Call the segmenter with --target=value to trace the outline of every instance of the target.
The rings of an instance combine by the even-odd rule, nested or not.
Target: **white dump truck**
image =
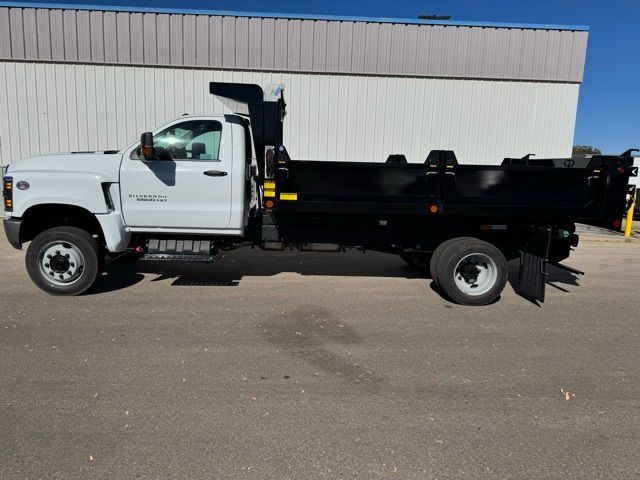
[[[530,298],[543,301],[545,267],[548,262],[558,264],[578,242],[574,224],[578,221],[617,230],[633,190],[627,183],[637,172],[630,150],[619,156],[595,156],[589,159],[504,159],[501,166],[459,164],[453,151],[431,150],[423,163],[407,163],[402,155],[391,155],[386,163],[292,160],[283,144],[282,127],[286,111],[282,86],[272,86],[266,92],[256,85],[212,82],[210,90],[236,113],[225,115],[185,115],[141,135],[141,139],[117,151],[69,153],[34,157],[12,162],[3,180],[4,226],[8,240],[16,249],[27,243],[26,268],[35,285],[53,295],[78,295],[90,288],[101,273],[105,254],[135,253],[145,260],[184,262],[215,262],[217,252],[248,246],[279,250],[290,248],[339,252],[349,248],[368,249],[397,254],[413,266],[429,268],[435,284],[451,301],[477,306],[495,301],[506,284],[507,260],[520,257],[521,270],[518,291]]]

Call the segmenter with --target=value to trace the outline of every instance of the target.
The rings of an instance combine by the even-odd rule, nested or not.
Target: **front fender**
[[[28,209],[34,206],[44,204],[61,204],[78,206],[85,209],[94,214],[105,214],[109,212],[102,184],[109,181],[101,175],[76,173],[53,174],[49,172],[17,172],[12,174],[15,186],[19,181],[26,181],[29,186],[27,190],[14,189],[13,194],[14,209],[12,215],[18,217],[22,217]]]

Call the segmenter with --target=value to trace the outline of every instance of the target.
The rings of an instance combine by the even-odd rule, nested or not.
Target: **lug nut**
[[[45,263],[44,266],[45,268],[49,268],[49,264],[47,263]]]
[[[51,259],[53,257],[51,256],[53,255],[49,254],[48,253],[47,258]]]
[[[56,253],[56,255],[60,255],[60,251],[58,250],[54,253]]]
[[[63,273],[62,275],[61,273],[59,276],[60,279],[63,279],[64,277]]]
[[[76,265],[74,263],[70,263],[70,267],[74,267]]]
[[[49,272],[50,276],[54,276],[54,272],[52,271]]]
[[[66,259],[67,258],[70,258],[70,255],[69,254],[65,254]]]

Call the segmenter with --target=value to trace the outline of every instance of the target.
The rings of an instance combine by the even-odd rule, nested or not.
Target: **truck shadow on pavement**
[[[148,276],[153,276],[152,282],[172,280],[172,286],[236,286],[246,277],[270,277],[285,273],[294,273],[306,276],[343,276],[420,279],[430,281],[431,277],[427,269],[412,268],[395,255],[372,252],[365,253],[349,252],[338,255],[331,255],[326,253],[272,252],[264,252],[257,250],[240,250],[225,254],[220,260],[211,264],[197,263],[190,264],[146,261],[131,259],[118,260],[108,265],[105,272],[87,294],[99,294],[126,288],[138,283]],[[571,292],[563,286],[579,286],[578,275],[549,265],[546,285],[566,293]],[[515,290],[518,283],[518,260],[509,262],[508,281]],[[431,284],[431,289],[442,297],[441,292]]]
[[[282,273],[296,273],[301,275],[383,277],[394,278],[430,278],[428,271],[409,267],[398,256],[373,252],[361,253],[349,252],[338,255],[331,255],[326,253],[270,252],[244,250],[225,254],[221,260],[210,264],[198,263],[187,264],[181,263],[145,261],[131,259],[117,260],[107,266],[105,271],[89,294],[103,293],[129,287],[141,281],[148,275],[156,275],[150,280],[154,282],[173,279],[172,286],[237,286],[244,277],[275,276]]]
[[[545,280],[546,287],[551,287],[564,293],[572,293],[568,289],[563,287],[562,285],[571,286],[579,286],[579,276],[570,272],[556,267],[548,264],[546,268],[548,275]],[[508,278],[508,282],[512,287],[516,293],[519,280],[519,260],[513,260],[509,262]],[[520,296],[537,306],[542,306],[539,302]]]
[[[557,284],[564,284],[570,286],[579,286],[578,280],[580,276],[552,265],[547,265],[547,269],[548,275],[545,282],[547,285],[565,292],[570,291]],[[519,277],[519,264],[517,260],[509,262],[508,282],[515,288],[517,286]]]

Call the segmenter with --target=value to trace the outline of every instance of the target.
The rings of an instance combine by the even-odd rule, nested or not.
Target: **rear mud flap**
[[[526,298],[533,301],[544,302],[546,279],[548,275],[546,271],[551,235],[551,227],[542,227],[531,237],[520,252],[520,262],[518,283],[516,289],[517,293]]]

